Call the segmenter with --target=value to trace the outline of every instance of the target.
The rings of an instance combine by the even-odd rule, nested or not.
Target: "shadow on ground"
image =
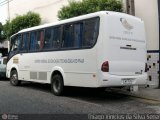
[[[109,102],[109,101],[112,102],[124,101],[124,102],[129,100],[129,96],[123,94],[117,93],[116,92],[111,90],[112,89],[105,89],[107,90],[101,89],[86,88],[74,87],[65,87],[65,94],[62,96],[64,97],[77,99],[93,102],[104,103],[102,102],[106,103],[106,101]],[[28,82],[23,82],[21,86],[22,87],[23,87],[36,90],[41,91],[48,93],[51,93],[50,86],[49,84],[43,84]]]
[[[0,81],[9,81],[9,79],[5,77],[0,77]]]

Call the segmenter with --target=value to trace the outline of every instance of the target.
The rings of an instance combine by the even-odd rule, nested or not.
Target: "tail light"
[[[110,62],[106,61],[102,64],[101,69],[103,72],[109,72],[109,63]]]
[[[145,67],[145,72],[149,71],[148,70],[148,66],[146,62]]]

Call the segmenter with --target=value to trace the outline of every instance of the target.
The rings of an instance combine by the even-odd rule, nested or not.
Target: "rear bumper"
[[[121,76],[113,75],[106,73],[102,73],[101,80],[100,78],[99,84],[100,82],[99,87],[113,87],[128,86],[142,85],[146,85],[147,81],[147,73],[141,74],[143,75],[131,76]],[[125,81],[129,80],[132,82],[130,83],[125,83],[124,80],[127,80]]]

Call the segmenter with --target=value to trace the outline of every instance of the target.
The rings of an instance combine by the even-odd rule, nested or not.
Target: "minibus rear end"
[[[99,85],[101,87],[108,87],[127,86],[132,86],[145,85],[147,80],[147,75],[146,46],[146,42],[145,31],[144,22],[140,19],[133,16],[121,13],[110,12],[106,12],[106,15],[103,16],[102,19],[104,21],[100,26],[99,40],[98,61],[98,70],[100,74]]]

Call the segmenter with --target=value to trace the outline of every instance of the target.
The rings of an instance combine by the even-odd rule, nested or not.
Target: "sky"
[[[6,24],[5,23],[7,19],[7,4],[5,4],[2,2],[7,0],[0,0],[0,21],[2,24]]]

